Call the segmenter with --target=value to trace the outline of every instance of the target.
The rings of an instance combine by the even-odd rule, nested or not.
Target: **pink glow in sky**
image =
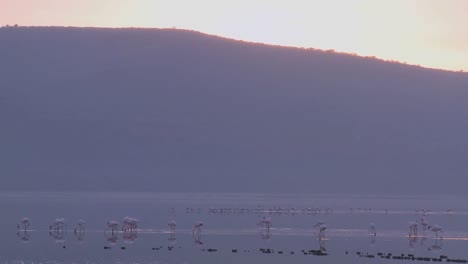
[[[330,49],[416,64],[428,67],[455,70],[468,70],[468,0],[290,0],[286,1],[264,0],[172,0],[0,0],[0,25],[13,24],[33,26],[53,25],[58,26],[131,27],[174,27],[195,30],[237,39],[281,45]]]

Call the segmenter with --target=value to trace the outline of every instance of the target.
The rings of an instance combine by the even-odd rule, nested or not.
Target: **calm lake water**
[[[468,196],[408,196],[404,197],[331,195],[210,193],[183,194],[179,193],[86,193],[70,192],[56,193],[34,192],[1,192],[0,197],[0,263],[286,263],[415,263],[409,259],[391,259],[396,256],[435,259],[443,255],[450,259],[468,260]],[[137,232],[111,234],[103,232],[109,220],[121,221],[126,215],[140,219]],[[418,236],[410,239],[408,223],[421,219],[443,227],[442,239],[436,239],[434,232],[424,230],[419,225]],[[65,218],[65,231],[61,233],[49,233],[49,225],[57,218]],[[320,221],[326,222],[325,239],[319,240],[314,225]],[[31,220],[30,231],[18,231],[17,224],[24,216]],[[203,222],[199,241],[192,236],[192,227],[197,220]],[[256,225],[264,217],[271,217],[272,225],[269,232]],[[74,234],[74,229],[79,218],[86,221],[84,233]],[[377,237],[370,236],[368,231],[371,222],[376,224]],[[177,222],[175,233],[171,233],[168,223],[169,219]],[[379,253],[392,254],[388,259],[379,257]],[[415,259],[420,263],[429,259]]]

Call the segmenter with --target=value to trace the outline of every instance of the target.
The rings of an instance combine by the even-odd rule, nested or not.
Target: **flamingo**
[[[320,220],[312,227],[314,228],[319,227],[321,225],[327,224],[326,223]]]
[[[439,232],[443,232],[443,230],[441,226],[437,225],[432,225],[434,226],[429,226],[429,228],[428,229],[435,233],[436,239],[438,239],[438,234]],[[442,238],[441,236],[440,238]]]
[[[74,230],[74,234],[78,241],[83,241],[84,239],[85,224],[86,222],[84,220],[80,219],[81,220],[78,220]]]
[[[63,231],[65,226],[65,219],[63,218],[58,218],[53,221],[53,223],[49,226],[49,230],[52,231]]]
[[[137,225],[138,221],[136,218],[128,217],[128,216],[123,219],[122,229],[123,233],[123,241],[126,243],[133,243],[138,238],[137,229]]]
[[[138,219],[130,217],[126,216],[128,217],[124,217],[122,227],[122,231],[133,231],[137,229]]]
[[[408,223],[409,227],[409,235],[410,237],[417,236],[417,231],[418,223],[413,221]]]
[[[113,233],[114,233],[118,230],[119,224],[117,221],[113,220],[107,222],[107,228],[106,226],[105,232],[110,230],[112,234]]]
[[[169,236],[168,241],[172,244],[176,242],[175,234],[176,222],[175,220],[171,220],[168,223],[169,228],[170,226],[170,238]]]
[[[270,228],[272,224],[272,221],[270,217],[263,217],[261,221],[257,224],[260,226],[263,228],[265,228],[269,233]]]
[[[270,228],[272,224],[271,218],[269,217],[263,217],[261,220],[257,225],[260,226],[261,230],[260,234],[261,238],[265,240],[269,240],[271,237],[270,232]]]
[[[193,235],[197,234],[195,235],[200,236],[201,230],[202,225],[203,227],[203,222],[199,221],[195,223],[193,227],[192,233]]]
[[[319,226],[319,240],[323,239],[324,237],[325,239],[325,232],[327,228],[327,225],[325,224],[323,224]]]
[[[64,237],[65,219],[63,218],[58,218],[53,221],[53,222],[49,227],[49,234],[55,241],[56,242],[64,242]]]
[[[118,222],[114,220],[111,220],[106,223],[107,225],[107,226],[104,231],[104,235],[106,239],[109,244],[114,245],[117,243],[118,239],[117,232],[119,228],[119,224]]]
[[[420,221],[421,226],[422,224],[423,231],[425,231],[429,228],[427,227],[431,224],[429,222],[422,218]]]
[[[369,234],[375,237],[376,235],[376,229],[375,224],[371,222],[370,225],[369,230]]]
[[[17,225],[18,232],[20,230],[25,230],[23,231],[29,230],[30,224],[30,222],[29,218],[25,217],[21,219]]]
[[[175,231],[176,225],[177,225],[175,220],[170,220],[168,223],[168,225],[170,228],[171,233],[174,233]]]
[[[319,240],[323,239],[325,236],[325,232],[327,228],[327,226],[324,221],[319,221],[312,227],[314,228],[318,228],[319,230],[318,236]]]
[[[203,244],[203,242],[201,240],[201,227],[203,226],[203,222],[199,221],[195,223],[193,227],[192,234],[196,244],[198,245],[196,246],[202,246]]]
[[[85,223],[87,223],[83,220],[81,219],[79,220],[78,220],[75,228],[74,231],[75,234],[79,233],[83,233],[85,229]]]
[[[17,236],[24,242],[25,242],[29,241],[30,237],[29,232],[30,222],[29,218],[25,217],[21,219],[17,225],[18,232],[17,230]]]

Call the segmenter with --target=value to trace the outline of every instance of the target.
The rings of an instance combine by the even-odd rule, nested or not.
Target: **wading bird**
[[[17,225],[18,232],[20,230],[29,230],[30,226],[30,222],[29,218],[25,217],[21,219]]]
[[[83,220],[81,219],[79,220],[78,220],[76,225],[74,231],[75,234],[79,233],[83,233],[85,230],[85,223],[87,223]]]
[[[409,229],[409,237],[412,237],[417,236],[417,231],[418,223],[413,221],[412,221],[408,223]]]
[[[49,226],[49,230],[52,231],[63,231],[65,227],[65,219],[63,218],[58,218],[53,221],[53,223]]]
[[[65,231],[65,219],[63,218],[58,218],[53,221],[53,222],[49,227],[49,235],[53,238],[55,242],[57,242],[61,243],[65,241],[64,239]]]
[[[325,222],[319,221],[312,227],[314,228],[318,228],[319,232],[318,235],[318,239],[320,240],[324,238],[325,238],[325,232],[327,229],[327,224],[326,226]]]
[[[375,238],[376,234],[376,228],[374,223],[370,223],[369,229],[368,233],[369,231],[369,235],[374,236]]]
[[[201,233],[201,227],[203,226],[203,222],[199,221],[195,223],[192,230],[192,234],[195,236],[199,237]]]
[[[174,244],[176,241],[175,232],[176,226],[176,222],[175,220],[170,220],[168,223],[169,228],[170,226],[170,237],[168,239],[169,243]]]
[[[25,217],[21,219],[17,225],[17,236],[24,242],[28,242],[30,238],[29,230],[30,226],[30,222],[29,218]]]
[[[428,229],[435,233],[436,239],[441,238],[442,240],[442,237],[439,237],[438,234],[440,231],[442,234],[443,230],[442,227],[438,225],[432,225],[434,226],[429,226]]]
[[[201,227],[203,226],[203,222],[199,221],[195,223],[193,227],[192,234],[196,245],[198,246],[202,246],[203,244],[202,240],[201,239]]]
[[[169,228],[170,226],[170,231],[171,233],[175,233],[176,225],[177,225],[175,220],[170,220],[168,223]]]
[[[259,227],[266,229],[269,233],[270,228],[272,224],[272,221],[270,217],[263,217],[259,223],[256,225],[261,226]]]
[[[113,220],[107,222],[107,226],[105,230],[105,232],[109,232],[109,230],[112,234],[117,232],[119,228],[119,223],[117,221]]]
[[[421,220],[420,218],[420,223],[422,227],[423,232],[425,232],[428,228],[429,224],[430,226],[429,222],[422,218]]]
[[[127,216],[126,218],[125,216],[122,222],[122,231],[133,231],[137,229],[138,219],[130,217]]]

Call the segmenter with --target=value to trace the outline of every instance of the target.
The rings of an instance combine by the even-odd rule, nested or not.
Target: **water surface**
[[[378,253],[392,253],[392,257],[411,254],[416,257],[439,258],[442,254],[452,259],[468,259],[468,254],[465,250],[468,245],[467,197],[461,196],[359,196],[337,195],[286,194],[197,193],[187,194],[175,193],[53,192],[1,192],[0,197],[0,208],[2,215],[0,222],[0,263],[284,263],[288,261],[299,263],[371,263],[412,262],[412,260],[379,258]],[[137,232],[130,234],[119,232],[110,238],[104,232],[107,220],[121,220],[126,216],[131,216],[139,219]],[[443,227],[442,239],[435,239],[434,232],[419,230],[417,237],[408,238],[408,222],[422,219]],[[49,232],[49,226],[55,218],[66,218],[66,230],[58,236]],[[28,217],[31,221],[31,231],[18,233],[16,225],[22,217]],[[318,221],[326,222],[327,228],[324,239],[319,240],[314,226]],[[192,236],[192,225],[198,221],[204,221],[199,241]],[[86,233],[75,235],[73,231],[78,219],[84,219],[86,223]],[[272,226],[269,232],[256,225],[264,217],[271,217]],[[376,224],[377,237],[369,236],[368,229],[371,222]],[[176,220],[176,233],[171,235],[168,220]],[[303,254],[312,250],[324,254]]]

